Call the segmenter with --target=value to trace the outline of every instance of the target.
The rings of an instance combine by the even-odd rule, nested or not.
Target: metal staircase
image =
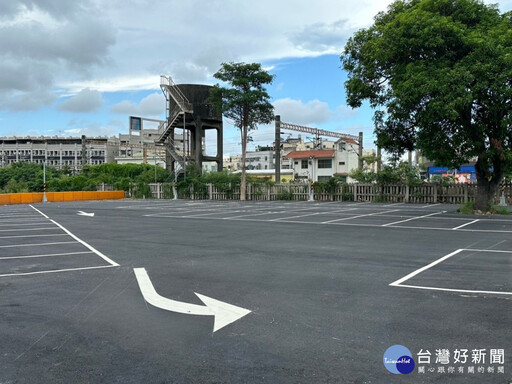
[[[187,145],[186,141],[188,136],[185,129],[185,121],[187,113],[193,113],[193,106],[169,76],[160,76],[160,86],[166,98],[166,122],[159,125],[159,138],[154,142],[158,145],[164,145],[167,151],[177,164],[175,168],[175,175],[185,172],[188,157],[186,151]],[[171,134],[175,128],[183,127],[183,155],[179,154],[176,148],[175,143],[171,136]]]
[[[155,141],[158,143],[164,143],[171,133],[174,128],[180,127],[185,120],[185,113],[193,113],[193,107],[192,105],[171,78],[167,76],[161,76],[160,86],[164,95],[166,98],[166,124],[159,128],[159,138]],[[171,99],[174,105],[171,106]]]

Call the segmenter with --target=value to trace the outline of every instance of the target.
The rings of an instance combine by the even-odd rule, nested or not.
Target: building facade
[[[115,157],[116,151],[110,144],[109,139],[104,137],[94,138],[90,138],[70,137],[66,138],[54,136],[50,137],[8,137],[0,138],[0,166],[4,167],[17,162],[28,162],[56,167],[60,169],[67,168],[76,171],[82,169],[83,164],[98,165],[108,162],[113,162]]]
[[[314,149],[298,150],[290,152],[286,157],[292,161],[294,179],[305,181],[310,180],[315,181],[325,181],[334,176],[340,177],[346,181],[352,181],[348,175],[352,170],[357,168],[359,164],[358,149],[358,144],[352,140],[340,140],[336,142],[323,142],[323,145],[329,145],[332,149]]]

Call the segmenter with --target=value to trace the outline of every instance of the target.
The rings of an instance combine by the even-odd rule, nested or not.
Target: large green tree
[[[407,150],[421,149],[423,154],[440,165],[456,167],[475,158],[478,189],[476,207],[482,210],[488,209],[504,174],[512,165],[512,13],[501,14],[496,6],[484,4],[476,0],[399,0],[391,4],[387,11],[378,14],[373,25],[356,33],[347,43],[341,57],[343,68],[349,73],[346,85],[348,105],[359,108],[366,99],[375,110],[374,120],[378,144],[398,156]]]
[[[274,118],[273,107],[270,101],[270,97],[265,88],[265,86],[272,83],[274,76],[265,71],[259,63],[222,63],[220,70],[214,74],[215,78],[229,85],[229,87],[222,87],[218,84],[210,90],[210,100],[214,105],[217,110],[221,111],[225,117],[232,120],[235,126],[240,130],[242,151],[242,166],[240,195],[240,200],[245,200],[246,194],[246,155],[247,145],[249,138],[249,131],[257,129],[258,124],[270,124]]]

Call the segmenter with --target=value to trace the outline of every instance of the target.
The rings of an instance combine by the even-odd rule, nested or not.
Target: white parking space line
[[[86,254],[90,254],[94,252],[90,251],[82,251],[80,252],[69,252],[65,253],[45,254],[32,255],[22,256],[2,257],[0,257],[0,260],[10,260],[16,259],[37,258],[49,257],[64,256],[71,255]]]
[[[41,218],[36,216],[32,216],[32,218],[13,218],[9,220],[0,220],[0,224],[3,223],[14,223],[23,222],[21,223],[36,221],[40,221],[41,219]]]
[[[512,251],[501,250],[487,249],[479,249],[465,248],[464,251],[480,252],[499,253],[508,253],[512,254]],[[506,241],[501,241],[500,244],[504,242]]]
[[[177,209],[171,210],[163,212],[149,214],[143,215],[146,217],[153,217],[151,216],[157,217],[170,214],[177,215],[183,214],[185,213],[196,212],[199,210],[195,209],[189,209],[179,208]],[[204,214],[209,214],[223,212],[235,212],[240,211],[240,207],[238,207],[230,210],[228,209],[214,208],[216,209],[206,209],[202,211],[209,211]],[[192,216],[188,216],[186,217],[190,217]],[[200,215],[202,214],[197,214]]]
[[[428,208],[436,206],[441,205],[440,203],[436,203],[432,204],[428,204],[420,207],[418,208]]]
[[[25,228],[19,229],[21,228],[13,229],[0,229],[0,232],[16,232],[33,231],[40,231],[49,230],[53,230],[56,228],[50,227],[42,227],[44,228],[39,227],[37,228]]]
[[[119,264],[115,262],[102,253],[97,250],[93,247],[73,234],[61,225],[55,221],[50,219],[51,221],[59,227],[71,237],[99,256],[107,262],[113,266],[119,266]]]
[[[437,287],[421,286],[402,284],[404,282],[425,271],[442,262],[463,251],[483,252],[506,253],[512,253],[512,251],[501,251],[489,249],[488,250],[470,249],[466,249],[462,248],[464,249],[459,249],[407,275],[389,284],[389,286],[408,288],[439,291],[456,292],[462,293],[485,294],[512,295],[512,292],[493,291],[481,290],[476,290],[458,289]]]
[[[311,213],[299,215],[294,216],[290,216],[279,218],[271,219],[268,221],[275,221],[288,220],[294,218],[306,217],[311,216],[322,214],[324,212],[317,212],[315,213]]]
[[[452,228],[452,230],[457,230],[470,225],[475,223],[481,220],[477,219],[475,220],[474,220],[470,222],[466,223],[456,227]]]
[[[332,214],[348,212],[353,211],[358,209],[356,208],[348,208],[348,209],[332,211],[324,211],[300,215],[283,217],[284,218],[279,218],[268,220],[271,221],[280,221],[303,217],[313,216],[323,214]]]
[[[10,215],[5,215],[0,214],[0,219],[9,218],[21,218],[34,217],[38,217],[38,216],[33,214],[27,215],[14,214]]]
[[[68,235],[81,244],[93,252],[100,257],[113,266],[119,266],[119,264],[115,262],[105,255],[87,243],[76,236],[60,224],[55,221],[51,219],[49,219],[49,217],[39,210],[31,205],[30,206],[31,208],[38,212],[42,215],[47,218],[53,223],[61,229]]]
[[[397,287],[408,288],[428,290],[442,291],[453,292],[463,293],[480,294],[487,294],[508,295],[512,295],[512,292],[491,291],[479,290],[454,289],[448,288],[432,287],[422,286],[406,285],[400,284],[402,285],[394,285]]]
[[[13,227],[26,226],[43,225],[52,226],[54,225],[46,221],[42,221],[40,222],[22,223],[14,223],[4,224],[0,224],[0,227]]]
[[[388,285],[393,286],[397,286],[401,284],[402,282],[406,281],[419,274],[426,270],[431,268],[436,265],[457,254],[463,251],[465,249],[459,249],[455,251],[419,269],[405,276],[400,279],[393,282]]]
[[[25,276],[41,274],[57,273],[62,272],[76,271],[87,270],[99,269],[116,267],[118,265],[107,265],[105,266],[81,267],[79,268],[71,268],[56,270],[35,271],[35,272],[16,273],[8,274],[0,274],[0,277],[4,277]]]
[[[212,215],[217,214],[221,215],[222,214],[226,214],[235,213],[244,212],[244,210],[239,209],[237,210],[216,210],[209,212],[202,213],[196,214],[186,215],[186,217],[190,217],[192,218],[196,217],[200,218],[204,216]],[[180,214],[183,212],[179,212]]]
[[[398,221],[381,225],[384,227],[391,226],[397,224],[406,222],[419,219],[428,217],[441,214],[444,213],[446,213],[446,211],[441,211],[439,212],[435,212],[430,214],[414,217],[403,220]]]
[[[269,214],[274,214],[281,213],[281,211],[270,211],[264,212],[254,211],[246,214],[228,217],[225,217],[221,218],[226,220],[229,219],[234,219],[246,217],[251,216],[257,216]],[[191,217],[195,217],[195,215],[193,216],[188,216]]]
[[[60,234],[44,234],[28,235],[24,235],[6,236],[1,236],[0,239],[5,239],[20,238],[24,238],[43,237],[49,237],[66,236],[66,234],[58,233]]]
[[[363,217],[373,216],[377,215],[381,215],[387,213],[395,212],[398,210],[389,210],[387,211],[377,212],[366,214],[353,216],[345,218],[338,219],[326,221],[325,221],[320,224],[325,224],[336,223],[340,221],[345,221]]]
[[[52,245],[67,244],[74,244],[77,242],[75,241],[67,241],[65,242],[52,242],[46,243],[26,244],[22,244],[8,245],[4,245],[0,246],[0,248],[8,248],[23,247],[42,246]]]

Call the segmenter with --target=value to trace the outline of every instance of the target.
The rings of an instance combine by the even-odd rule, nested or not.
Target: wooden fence
[[[436,183],[427,183],[416,186],[398,185],[387,185],[355,183],[353,184],[339,184],[333,192],[313,190],[313,196],[315,201],[346,201],[369,202],[408,203],[431,204],[437,203],[460,204],[475,200],[477,184],[457,184],[444,186]],[[264,185],[266,184],[247,185],[246,200],[251,201],[269,201],[280,200],[303,201],[310,200],[312,189],[309,184],[296,184]],[[212,184],[205,184],[195,188],[191,187],[186,193],[180,193],[179,198],[195,200],[240,200],[240,188],[217,187]],[[169,184],[149,184],[153,198],[172,198],[173,194]],[[505,195],[507,204],[512,205],[512,183],[508,183],[505,188]],[[495,198],[496,204],[500,200],[500,191]]]

